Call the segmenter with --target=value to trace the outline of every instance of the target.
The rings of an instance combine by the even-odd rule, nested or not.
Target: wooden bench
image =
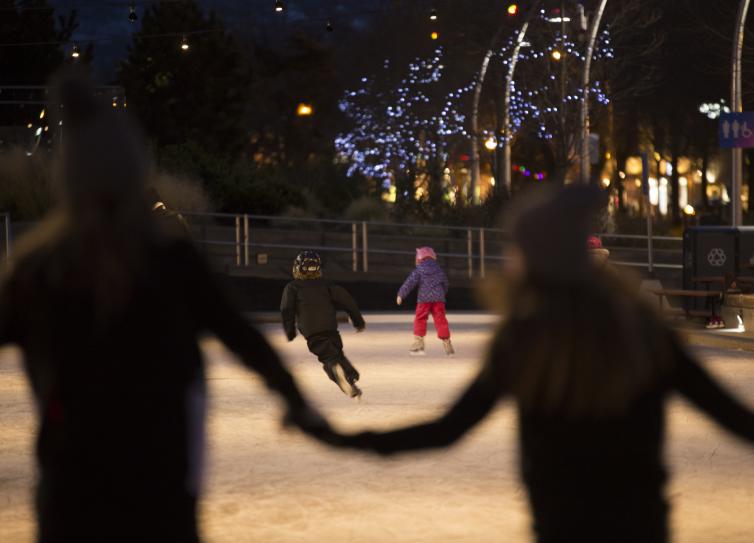
[[[650,289],[649,292],[658,296],[660,309],[666,311],[679,314],[684,314],[687,318],[692,316],[717,318],[716,304],[722,301],[723,295],[722,291],[701,290],[679,289]],[[709,304],[709,309],[700,310],[696,309],[689,309],[685,307],[681,309],[672,308],[664,309],[663,296],[667,297],[670,296],[691,299],[705,299]]]

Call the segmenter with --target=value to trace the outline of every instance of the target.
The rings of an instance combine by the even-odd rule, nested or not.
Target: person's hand
[[[399,296],[397,296],[396,300],[396,304],[400,306],[402,303],[403,299]]]

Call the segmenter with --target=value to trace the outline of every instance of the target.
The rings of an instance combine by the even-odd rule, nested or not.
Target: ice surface
[[[209,460],[202,511],[202,531],[208,542],[359,542],[508,542],[531,541],[526,495],[518,479],[515,415],[509,404],[503,404],[468,437],[452,449],[385,460],[373,456],[332,451],[295,432],[279,430],[280,404],[214,340],[203,344],[208,358],[211,399]],[[347,355],[362,374],[363,401],[357,402],[344,396],[326,377],[300,337],[288,345],[278,325],[263,326],[272,342],[283,352],[302,388],[340,429],[387,428],[432,417],[442,412],[476,371],[495,322],[487,315],[449,314],[457,356],[445,358],[440,341],[428,336],[426,357],[409,357],[407,350],[412,338],[410,313],[403,313],[367,316],[367,332],[358,335],[347,325],[341,326]],[[667,455],[673,478],[667,492],[672,501],[676,543],[751,543],[754,531],[754,450],[730,437],[680,400],[673,400],[669,417],[670,437]],[[0,542],[31,542],[34,530],[31,512],[33,409],[15,350],[0,351]],[[706,349],[696,350],[714,374],[749,404],[754,406],[754,359],[747,353]]]

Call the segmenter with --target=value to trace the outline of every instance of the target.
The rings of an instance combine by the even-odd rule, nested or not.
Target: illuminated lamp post
[[[744,41],[745,24],[751,0],[740,0],[735,29],[732,59],[731,104],[733,112],[743,112],[742,93],[742,53]],[[742,225],[741,190],[743,171],[743,157],[741,148],[732,148],[732,167],[731,198],[732,226],[736,227]]]

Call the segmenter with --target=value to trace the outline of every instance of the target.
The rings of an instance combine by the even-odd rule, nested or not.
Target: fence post
[[[473,248],[473,243],[472,232],[471,228],[467,228],[467,255],[468,275],[469,279],[473,278],[473,256],[472,252]]]
[[[5,258],[7,263],[10,259],[11,253],[11,232],[10,213],[3,213],[4,221],[5,243]]]
[[[480,276],[483,280],[485,277],[485,229],[480,227],[479,233],[480,255]]]
[[[368,272],[368,229],[366,221],[362,221],[362,242],[363,260],[362,264],[363,272]]]
[[[244,264],[247,268],[250,264],[250,239],[249,218],[248,214],[243,214],[243,230],[244,252]]]
[[[358,263],[357,240],[357,225],[354,221],[351,226],[352,226],[351,230],[352,252],[352,271],[357,273],[358,269]]]
[[[653,213],[652,206],[650,205],[648,206],[647,221],[647,237],[648,259],[648,274],[650,278],[653,278],[653,269],[654,265],[653,260],[653,222],[652,217]],[[647,199],[647,203],[649,203],[648,198]]]
[[[235,215],[235,246],[236,266],[239,267],[241,266],[241,220],[239,215]]]

